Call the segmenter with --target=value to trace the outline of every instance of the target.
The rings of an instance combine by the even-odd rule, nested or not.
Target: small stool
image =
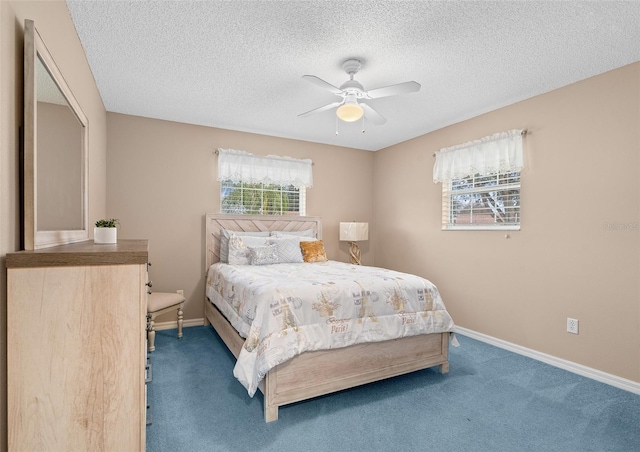
[[[182,338],[183,334],[182,330],[183,324],[183,307],[185,299],[183,296],[177,293],[158,293],[154,292],[148,295],[147,304],[147,334],[149,351],[155,351],[155,331],[154,320],[157,315],[163,314],[177,309],[178,339]]]

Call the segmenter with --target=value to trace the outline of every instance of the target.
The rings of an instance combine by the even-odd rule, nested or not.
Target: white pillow
[[[228,263],[231,265],[250,265],[250,260],[249,247],[259,247],[268,245],[267,241],[268,237],[241,236],[241,237],[232,233],[230,236],[228,243],[229,246],[228,251]]]
[[[231,231],[221,227],[220,234],[220,262],[225,263],[229,263],[228,254],[229,256],[229,239],[232,233],[233,234],[244,237],[244,236],[265,237],[269,236],[269,231],[262,232],[246,231]]]
[[[304,262],[300,246],[300,241],[304,241],[317,240],[311,238],[292,236],[282,236],[284,237],[272,238],[274,237],[269,238],[268,242],[276,246],[276,253],[281,263],[302,263]]]
[[[297,231],[271,231],[271,237],[297,236],[302,237],[313,238],[317,236],[312,228],[307,230]]]

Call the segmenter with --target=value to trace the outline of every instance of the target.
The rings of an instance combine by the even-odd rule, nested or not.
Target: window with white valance
[[[296,159],[288,157],[272,156],[257,156],[244,151],[229,149],[218,149],[218,179],[221,183],[221,213],[252,214],[305,215],[305,188],[313,186],[312,167],[312,161],[308,159]]]
[[[288,157],[270,156],[258,156],[244,151],[229,149],[218,149],[218,180],[230,180],[234,182],[261,183],[283,185],[292,185],[297,188],[304,187],[309,187],[313,186],[312,167],[312,161],[308,159],[296,159]]]
[[[481,139],[442,149],[436,153],[436,160],[433,172],[433,183],[448,182],[476,174],[488,174],[500,172],[520,172],[523,167],[523,157],[522,130],[511,130],[510,131],[498,133]]]
[[[436,153],[436,161],[433,171],[433,181],[442,183],[442,228],[446,230],[467,229],[520,229],[520,172],[523,167],[523,132],[519,130],[510,130],[470,142],[443,149]]]

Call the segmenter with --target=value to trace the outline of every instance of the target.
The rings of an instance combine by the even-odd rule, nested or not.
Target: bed
[[[302,347],[290,356],[279,358],[266,370],[256,370],[257,377],[244,376],[245,381],[241,378],[244,364],[247,360],[248,350],[262,346],[256,342],[249,348],[247,337],[252,338],[251,332],[242,326],[241,321],[224,305],[221,274],[225,271],[230,272],[232,276],[244,267],[260,274],[266,272],[270,266],[287,268],[287,264],[269,265],[259,268],[252,266],[237,266],[220,264],[222,230],[269,233],[273,231],[284,231],[293,235],[311,230],[316,239],[322,238],[321,222],[319,217],[259,216],[216,214],[207,214],[205,218],[206,224],[206,263],[207,287],[205,299],[205,324],[210,323],[238,361],[234,373],[253,396],[252,385],[264,394],[264,416],[267,423],[278,419],[278,407],[314,397],[430,367],[439,366],[440,372],[447,373],[449,369],[448,356],[449,337],[454,324],[444,309],[433,326],[433,319],[429,318],[429,327],[421,327],[422,331],[443,330],[426,334],[418,333],[406,333],[406,328],[417,325],[404,325],[422,318],[395,305],[398,320],[402,325],[405,337],[378,339],[374,342],[354,343],[349,336],[342,335],[343,344],[331,345],[336,348],[308,351],[308,347]],[[349,264],[323,262],[321,266],[313,267],[317,273],[338,271],[342,266],[349,271],[356,272],[362,270]],[[330,329],[341,333],[339,322],[345,320],[328,312],[324,307],[315,308],[327,323],[338,323]],[[288,333],[284,332],[273,336],[271,342],[277,343],[277,336]],[[320,264],[290,264],[310,267]],[[309,290],[321,283],[307,284]],[[389,270],[377,269],[377,273]],[[355,321],[361,323],[369,318]],[[287,347],[274,347],[282,350]]]

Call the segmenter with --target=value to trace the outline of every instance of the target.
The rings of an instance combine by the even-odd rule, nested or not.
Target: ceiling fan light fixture
[[[298,117],[305,117],[332,109],[337,107],[336,112],[336,118],[346,122],[354,122],[366,117],[367,121],[373,124],[380,125],[385,123],[386,119],[368,104],[368,100],[416,92],[420,90],[420,84],[414,81],[410,81],[378,88],[366,92],[361,83],[354,79],[354,75],[361,69],[362,63],[360,59],[351,58],[343,62],[343,68],[349,76],[349,80],[337,87],[313,75],[304,75],[303,78],[341,98],[337,101],[298,115]],[[358,99],[363,101],[358,103]]]
[[[353,122],[358,120],[362,118],[364,111],[362,107],[355,101],[349,101],[344,103],[336,110],[336,114],[338,118],[346,122]]]

